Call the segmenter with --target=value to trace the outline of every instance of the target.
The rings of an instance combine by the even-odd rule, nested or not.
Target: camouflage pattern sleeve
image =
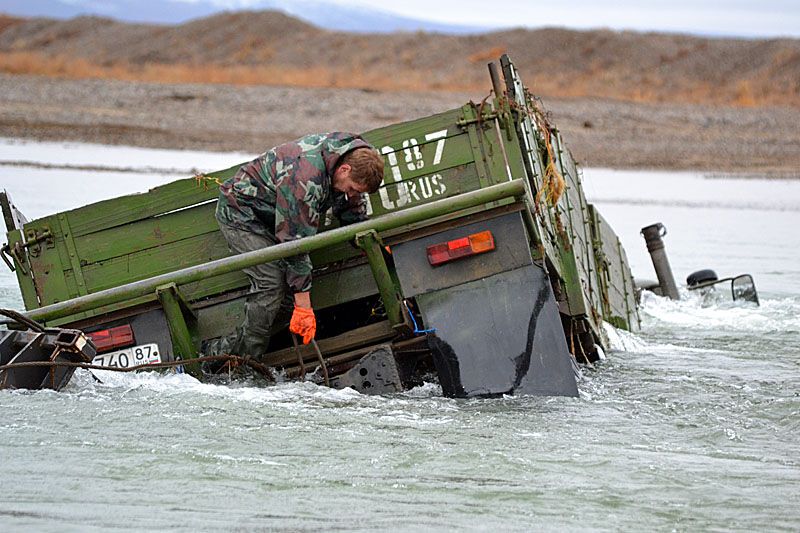
[[[280,242],[287,242],[315,235],[320,224],[320,208],[325,198],[325,189],[323,185],[324,173],[304,157],[298,157],[292,161],[282,156],[279,161],[275,183],[276,196],[275,205],[275,237]],[[308,254],[301,254],[286,259],[287,268],[286,275],[287,284],[295,292],[308,291],[311,287],[312,264]]]
[[[332,208],[333,215],[338,219],[341,225],[348,225],[354,223],[363,221],[367,219],[367,194],[361,194],[357,196],[352,196],[348,198],[345,194],[339,193],[335,195]]]

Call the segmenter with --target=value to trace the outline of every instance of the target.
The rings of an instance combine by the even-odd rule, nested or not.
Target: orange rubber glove
[[[290,322],[289,328],[290,332],[301,335],[303,339],[303,344],[309,344],[316,334],[316,322],[314,313],[312,308],[300,307],[295,305],[293,313]]]

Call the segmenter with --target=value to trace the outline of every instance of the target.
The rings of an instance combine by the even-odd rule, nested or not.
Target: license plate
[[[93,360],[94,365],[116,368],[125,368],[162,362],[160,352],[158,345],[153,343],[136,346],[113,352],[97,355]]]

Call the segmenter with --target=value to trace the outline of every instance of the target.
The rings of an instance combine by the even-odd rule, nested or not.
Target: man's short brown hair
[[[348,164],[351,168],[351,178],[357,183],[367,186],[367,192],[372,193],[376,192],[380,186],[382,182],[384,174],[384,163],[383,158],[376,150],[365,147],[361,147],[353,150],[345,154],[339,164]]]

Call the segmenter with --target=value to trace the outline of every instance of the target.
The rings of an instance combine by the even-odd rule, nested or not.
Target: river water
[[[686,174],[585,169],[586,193],[622,237],[636,277],[655,278],[638,229],[658,220],[668,226],[667,247],[679,283],[693,270],[713,267],[721,276],[748,272],[754,275],[763,305],[706,304],[683,290],[684,301],[672,302],[647,294],[642,303],[642,330],[634,334],[610,330],[614,349],[595,368],[584,368],[579,398],[445,399],[432,383],[398,396],[372,397],[305,384],[285,384],[265,389],[202,384],[185,375],[110,375],[100,384],[80,370],[65,392],[0,391],[0,528],[5,531],[169,530],[457,530],[800,530],[800,355],[800,182],[741,180]],[[32,218],[100,199],[141,190],[199,170],[221,168],[247,159],[245,154],[210,154],[77,145],[26,143],[0,139],[0,186],[9,190],[21,210]],[[0,273],[0,307],[23,308],[13,275],[4,269]]]

